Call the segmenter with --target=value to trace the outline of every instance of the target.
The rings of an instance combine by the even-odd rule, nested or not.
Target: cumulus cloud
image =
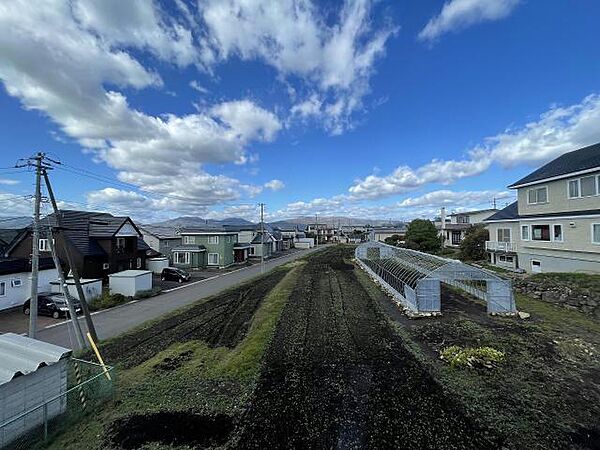
[[[19,180],[4,178],[0,178],[0,184],[3,185],[15,185],[20,183],[20,181]]]
[[[208,163],[245,162],[246,148],[252,141],[272,141],[281,127],[278,117],[248,100],[226,101],[200,110],[197,114],[153,116],[131,107],[123,89],[159,88],[163,81],[158,74],[144,67],[126,48],[151,53],[160,59],[181,66],[195,63],[188,45],[188,33],[181,32],[181,25],[165,15],[151,2],[121,2],[117,5],[110,2],[36,2],[17,1],[0,5],[0,77],[10,95],[19,99],[24,107],[42,112],[58,124],[65,133],[93,152],[100,159],[119,171],[119,178],[163,195],[176,195],[193,198],[199,194],[206,205],[239,196],[241,192],[255,193],[263,187],[246,186],[230,178],[208,175],[202,166]]]
[[[490,190],[478,191],[465,191],[437,190],[415,197],[409,197],[397,203],[398,208],[433,207],[439,208],[443,206],[450,207],[457,209],[482,205],[490,205],[494,199],[500,200],[514,197],[514,193],[506,191],[494,191]]]
[[[31,216],[33,211],[33,204],[31,199],[24,196],[20,196],[8,193],[0,192],[0,217]]]
[[[390,174],[381,176],[374,174],[358,180],[349,188],[350,196],[360,199],[377,199],[405,193],[430,184],[448,185],[467,177],[478,175],[489,169],[494,162],[508,168],[523,164],[537,166],[547,162],[565,153],[600,141],[600,129],[597,125],[600,121],[600,95],[590,95],[577,104],[562,107],[554,106],[535,120],[519,128],[509,129],[502,133],[486,138],[483,144],[467,152],[467,158],[460,160],[434,160],[418,168],[411,168],[407,166],[400,166]]]
[[[282,181],[277,179],[274,179],[264,184],[264,187],[271,190],[276,191],[282,190],[285,186],[285,185]]]
[[[508,16],[518,4],[520,0],[451,0],[445,3],[440,13],[431,19],[421,31],[418,36],[420,40],[429,41],[434,41],[442,35],[451,32],[463,29],[481,22],[500,20]]]
[[[295,76],[314,84],[319,90],[292,108],[292,116],[298,112],[304,117],[311,115],[319,118],[332,133],[339,133],[351,126],[350,115],[362,107],[362,98],[369,90],[369,78],[373,72],[376,59],[384,53],[386,42],[397,29],[389,24],[373,27],[371,21],[372,2],[368,0],[346,0],[335,22],[330,24],[322,19],[322,12],[308,0],[283,0],[276,2],[261,0],[250,2],[239,0],[205,0],[200,3],[202,17],[208,29],[202,58],[208,66],[235,56],[248,60],[258,59],[273,67],[285,78]]]

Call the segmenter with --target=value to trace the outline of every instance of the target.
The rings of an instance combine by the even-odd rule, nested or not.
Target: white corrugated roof
[[[0,334],[0,385],[8,382],[18,375],[25,375],[35,371],[40,367],[46,365],[51,365],[68,356],[71,354],[71,350],[52,344],[16,334],[12,333]]]

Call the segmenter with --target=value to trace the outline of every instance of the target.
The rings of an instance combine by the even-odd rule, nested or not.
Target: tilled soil
[[[230,348],[235,347],[246,335],[254,314],[265,297],[282,279],[288,271],[281,269],[277,269],[249,284],[247,283],[207,301],[188,308],[183,311],[167,317],[140,331],[139,330],[121,337],[115,341],[105,343],[102,348],[103,355],[110,364],[119,363],[124,367],[134,367],[174,344],[192,340],[201,340],[206,342],[212,347],[224,346]]]
[[[502,446],[491,434],[476,428],[455,403],[447,397],[432,377],[413,357],[394,333],[356,277],[353,266],[343,261],[352,254],[350,249],[337,247],[326,250],[312,257],[304,268],[283,312],[271,346],[266,356],[264,367],[253,400],[242,418],[235,445],[240,448],[437,448],[453,449],[474,448],[497,448]]]

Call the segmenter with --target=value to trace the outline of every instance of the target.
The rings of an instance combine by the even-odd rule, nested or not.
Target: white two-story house
[[[600,143],[562,155],[508,187],[518,190],[518,201],[512,204],[485,220],[491,235],[486,247],[492,264],[508,268],[521,269],[531,273],[548,272],[583,272],[600,273]]]

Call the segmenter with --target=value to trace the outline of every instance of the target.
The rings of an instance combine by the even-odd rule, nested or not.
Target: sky
[[[442,205],[455,212],[511,203],[516,195],[506,186],[563,153],[600,141],[600,29],[597,25],[600,3],[592,0],[386,0],[372,1],[244,0],[100,1],[86,0],[0,1],[0,216],[30,215],[35,173],[26,167],[13,168],[39,151],[58,162],[49,175],[62,208],[108,211],[148,222],[185,215],[209,218],[240,217],[257,222],[260,202],[264,203],[269,221],[313,214],[400,220],[434,216]]]

